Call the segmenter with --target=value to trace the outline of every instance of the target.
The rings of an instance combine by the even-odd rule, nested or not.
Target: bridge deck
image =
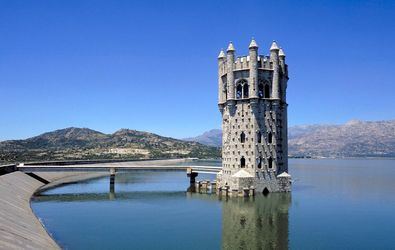
[[[219,172],[223,167],[209,166],[200,166],[178,165],[161,165],[147,164],[123,163],[107,163],[105,164],[92,164],[70,165],[35,165],[17,166],[17,170],[27,173],[34,172],[70,172],[74,171],[83,172],[89,172],[93,171],[100,172],[111,171],[115,170],[116,172],[137,171],[135,170],[146,171],[186,171],[196,173],[202,173],[215,174]]]

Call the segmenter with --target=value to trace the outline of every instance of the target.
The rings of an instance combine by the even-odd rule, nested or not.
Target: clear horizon
[[[276,39],[286,52],[290,74],[288,88],[289,126],[311,124],[342,124],[353,119],[372,121],[395,119],[394,82],[392,74],[395,68],[395,24],[393,20],[395,11],[395,2],[389,1],[301,1],[251,1],[247,3],[240,1],[225,2],[221,1],[194,2],[176,1],[148,1],[138,3],[126,1],[24,1],[0,1],[0,51],[0,104],[1,108],[0,141],[11,139],[23,139],[66,127],[85,127],[105,133],[112,133],[121,128],[140,130],[176,138],[192,137],[214,128],[220,128],[221,120],[217,105],[217,56],[221,48],[225,48],[230,40],[234,42],[237,56],[246,54],[251,36],[257,40],[260,54],[268,54],[271,41]]]

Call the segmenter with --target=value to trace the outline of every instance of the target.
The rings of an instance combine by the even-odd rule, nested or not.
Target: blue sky
[[[179,138],[196,135],[210,129],[220,127],[220,114],[217,107],[217,56],[220,49],[226,48],[228,41],[233,41],[239,55],[248,53],[248,43],[254,36],[260,46],[260,54],[267,54],[271,42],[274,38],[284,48],[289,66],[290,78],[288,90],[289,116],[289,125],[325,123],[343,123],[351,119],[374,120],[395,119],[395,59],[395,1],[307,1],[303,0],[293,1],[214,1],[116,1],[84,0],[12,1],[0,0],[0,140],[24,138],[52,130],[71,126],[86,127],[109,133],[121,128],[137,129]]]

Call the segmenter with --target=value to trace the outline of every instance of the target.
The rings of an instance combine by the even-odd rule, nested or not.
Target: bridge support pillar
[[[110,188],[109,197],[110,199],[114,199],[115,197],[115,175],[116,171],[115,168],[110,168]]]
[[[196,181],[196,177],[198,176],[198,173],[194,172],[192,172],[192,168],[188,168],[187,171],[187,175],[190,179],[190,184],[193,185],[194,185]]]

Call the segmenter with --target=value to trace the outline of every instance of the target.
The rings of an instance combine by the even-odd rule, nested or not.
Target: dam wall
[[[0,237],[0,249],[60,249],[56,243],[50,236],[34,214],[30,206],[30,200],[35,191],[45,184],[21,172],[14,172],[0,176],[0,228],[1,232]]]

